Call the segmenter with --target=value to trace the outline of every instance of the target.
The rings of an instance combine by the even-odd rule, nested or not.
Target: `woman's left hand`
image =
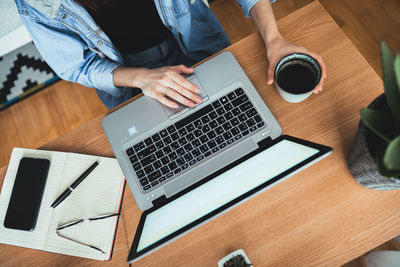
[[[274,83],[274,73],[275,67],[281,58],[287,55],[294,53],[302,53],[307,54],[314,58],[318,62],[321,67],[321,77],[320,81],[314,90],[314,94],[322,91],[324,81],[327,77],[326,68],[325,64],[321,56],[304,48],[305,47],[295,45],[288,42],[280,36],[270,41],[267,45],[267,56],[269,61],[268,72],[268,79],[267,83],[270,85]]]

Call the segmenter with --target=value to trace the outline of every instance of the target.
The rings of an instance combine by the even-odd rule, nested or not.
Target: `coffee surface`
[[[315,73],[309,67],[302,64],[289,64],[283,67],[279,72],[277,78],[278,85],[284,90],[290,93],[295,94],[299,94],[307,92],[311,90],[315,87],[316,77]]]

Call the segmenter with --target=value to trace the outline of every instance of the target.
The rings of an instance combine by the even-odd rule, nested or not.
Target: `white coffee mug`
[[[283,99],[290,103],[297,103],[302,101],[309,97],[313,92],[313,91],[318,84],[321,78],[321,70],[320,66],[316,60],[310,56],[306,54],[299,53],[295,53],[286,56],[281,59],[276,65],[274,74],[275,78],[275,85],[279,94],[280,94]],[[296,91],[291,88],[284,88],[289,85],[282,85],[283,81],[279,81],[278,77],[281,71],[287,67],[295,64],[299,64],[304,66],[312,72],[314,77],[313,81],[309,81],[312,85],[305,89],[307,90]]]

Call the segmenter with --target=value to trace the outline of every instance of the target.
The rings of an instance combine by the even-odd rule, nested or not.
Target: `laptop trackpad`
[[[190,110],[191,109],[186,106],[184,106],[179,103],[178,102],[179,107],[175,109],[162,105],[167,115],[171,120],[185,113],[185,112]],[[192,75],[186,79],[199,87],[201,91],[200,92],[198,95],[202,98],[202,103],[209,99],[207,92],[204,89],[200,84],[196,76]]]

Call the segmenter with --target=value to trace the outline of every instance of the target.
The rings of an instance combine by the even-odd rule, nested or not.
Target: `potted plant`
[[[382,41],[381,46],[382,68],[385,93],[374,100],[368,107],[361,110],[361,119],[358,130],[354,142],[347,159],[347,164],[350,171],[358,183],[371,189],[380,190],[385,190],[400,189],[400,56],[398,53],[395,59],[386,44]]]
[[[249,259],[245,253],[242,249],[239,249],[227,255],[218,262],[218,267],[251,267],[252,265]]]

